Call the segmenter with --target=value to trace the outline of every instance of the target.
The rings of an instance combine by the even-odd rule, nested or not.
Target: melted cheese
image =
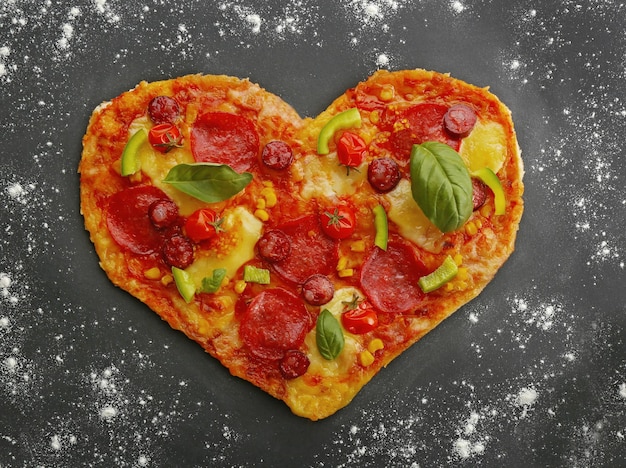
[[[187,195],[168,184],[163,182],[168,173],[175,165],[183,163],[193,163],[195,161],[189,147],[175,148],[168,152],[166,157],[161,153],[153,149],[147,141],[138,151],[137,156],[139,160],[141,170],[145,176],[151,180],[154,185],[162,190],[179,206],[181,216],[187,216],[200,208],[207,206],[203,202]],[[147,133],[152,125],[147,117],[141,117],[134,120],[129,129],[130,136],[136,131],[143,128]]]
[[[397,225],[399,232],[403,237],[412,241],[426,250],[436,253],[441,250],[443,233],[428,220],[413,198],[410,183],[407,179],[402,179],[396,188],[385,196],[390,204],[390,208],[388,212],[388,218]]]
[[[203,278],[211,275],[214,269],[225,268],[227,277],[233,278],[238,270],[247,262],[254,258],[255,254],[254,249],[257,242],[261,235],[263,223],[244,207],[239,206],[224,214],[223,228],[227,231],[221,235],[225,241],[218,249],[202,252],[204,255],[197,258],[186,270],[192,277],[197,287],[201,285]]]
[[[293,170],[303,182],[301,193],[302,197],[307,200],[318,197],[330,198],[348,196],[354,195],[357,189],[366,176],[367,172],[366,163],[362,164],[357,170],[351,170],[348,176],[346,174],[347,170],[345,166],[340,165],[335,152],[324,156],[313,155],[309,155],[301,159],[295,163]]]
[[[488,167],[497,173],[503,165],[506,155],[506,135],[504,127],[499,123],[491,121],[487,122],[483,122],[479,120],[476,124],[471,133],[464,139],[459,152],[465,163],[471,172],[475,171],[484,167]]]

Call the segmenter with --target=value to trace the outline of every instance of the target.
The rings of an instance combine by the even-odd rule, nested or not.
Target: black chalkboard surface
[[[111,0],[4,0],[0,8],[0,467],[27,466],[297,466],[301,467],[562,466],[623,466],[626,447],[626,234],[626,67],[626,6],[618,1],[382,0],[293,1]],[[231,377],[226,369],[132,297],[111,285],[101,270],[79,213],[79,164],[82,136],[93,108],[141,82],[195,73],[227,74],[251,79],[293,105],[304,117],[318,114],[337,96],[378,69],[424,68],[445,72],[479,86],[489,86],[512,110],[525,163],[526,207],[515,252],[486,290],[381,372],[347,407],[328,419],[314,423],[292,415],[286,406],[244,381]]]

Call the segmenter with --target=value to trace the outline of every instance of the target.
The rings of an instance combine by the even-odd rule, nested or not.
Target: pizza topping
[[[473,210],[475,211],[483,206],[486,200],[487,194],[487,185],[478,178],[476,177],[472,177],[472,196]]]
[[[257,247],[259,255],[263,260],[270,262],[277,262],[286,258],[289,254],[291,250],[291,243],[288,236],[283,232],[279,230],[271,230],[264,233],[257,243]]]
[[[318,216],[310,215],[288,222],[278,228],[285,233],[289,239],[292,253],[282,260],[271,264],[272,268],[286,281],[301,284],[314,273],[329,274],[334,270],[337,263],[338,251],[338,242],[322,234]]]
[[[179,211],[176,203],[168,199],[159,199],[150,204],[148,211],[148,215],[150,220],[155,227],[159,229],[164,229],[173,225],[179,219]]]
[[[346,166],[347,170],[347,175],[349,175],[351,169],[354,169],[362,163],[364,155],[367,150],[367,146],[364,140],[358,135],[351,132],[345,131],[337,142],[337,154],[340,164]]]
[[[386,251],[376,248],[372,249],[362,265],[360,280],[363,291],[373,306],[379,311],[392,314],[406,313],[414,310],[423,300],[424,295],[418,284],[418,279],[426,274],[426,269],[422,261],[417,257],[413,248],[400,238],[394,236],[390,241]]]
[[[139,255],[146,255],[155,253],[161,248],[163,241],[163,234],[155,228],[148,214],[149,208],[156,200],[169,200],[168,196],[161,190],[156,187],[147,185],[138,185],[115,193],[109,197],[106,214],[107,227],[111,235],[117,244],[124,249]]]
[[[485,167],[473,173],[473,175],[477,177],[491,189],[494,195],[495,213],[497,215],[503,215],[505,212],[505,208],[506,202],[503,188],[497,175],[488,167]]]
[[[412,195],[415,200],[428,219],[443,232],[453,231],[461,227],[467,220],[472,212],[472,184],[468,170],[459,154],[447,145],[437,142],[427,142],[420,145],[414,145],[411,154],[410,166]]]
[[[342,204],[328,210],[323,211],[320,215],[320,222],[324,233],[334,239],[344,239],[353,234],[356,228],[356,218],[354,210],[347,205]]]
[[[173,266],[171,269],[175,284],[181,296],[185,301],[186,303],[190,303],[195,295],[196,289],[192,278],[190,274],[183,269]]]
[[[377,205],[373,210],[375,217],[374,221],[376,232],[374,243],[375,245],[383,250],[387,250],[388,238],[388,221],[386,211],[382,205]]]
[[[182,147],[182,141],[183,139],[180,131],[177,126],[169,123],[165,123],[154,126],[150,129],[148,135],[148,139],[153,148],[157,151],[163,153],[167,153],[173,149]]]
[[[315,274],[308,277],[302,285],[302,294],[305,301],[314,306],[320,306],[331,301],[334,295],[335,290],[332,281],[325,275],[319,274]]]
[[[369,162],[368,171],[368,180],[371,186],[377,191],[383,193],[389,192],[396,187],[401,178],[400,170],[397,162],[392,159],[387,157],[377,158]]]
[[[324,309],[318,317],[316,327],[316,342],[318,350],[324,359],[329,360],[333,360],[340,354],[343,349],[345,342],[344,336],[339,323],[332,313],[328,309]]]
[[[212,275],[207,277],[203,278],[201,287],[200,291],[204,293],[214,293],[218,291],[223,281],[226,276],[227,270],[224,268],[218,268],[213,270]]]
[[[359,128],[361,125],[361,117],[357,108],[351,108],[336,115],[328,121],[322,129],[318,137],[317,148],[318,154],[325,155],[330,152],[329,143],[334,134],[339,130],[351,128]]]
[[[129,176],[140,170],[140,161],[138,157],[138,149],[144,144],[148,138],[147,133],[142,129],[140,129],[134,133],[126,144],[121,156],[121,176]]]
[[[243,280],[247,283],[270,284],[270,271],[266,269],[256,267],[252,265],[244,265]]]
[[[365,301],[360,301],[356,306],[351,308],[342,314],[341,321],[344,328],[349,332],[355,334],[364,334],[369,332],[378,326],[378,316],[374,308]]]
[[[241,317],[239,332],[242,340],[253,355],[259,358],[275,360],[282,359],[286,351],[299,348],[311,326],[311,318],[301,299],[285,289],[275,288],[264,290],[252,300]]]
[[[178,103],[174,98],[167,96],[157,96],[152,99],[148,105],[148,114],[151,120],[157,125],[165,123],[173,124],[180,118],[180,107]]]
[[[241,191],[250,183],[253,177],[251,173],[238,173],[229,166],[224,164],[220,165],[205,163],[197,163],[195,164],[178,164],[171,169],[163,181],[173,186],[179,190],[189,195],[207,203],[213,203],[227,200]]]
[[[288,143],[277,140],[267,143],[263,149],[261,156],[262,162],[269,168],[277,170],[283,170],[289,167],[293,161],[293,151]]]
[[[419,279],[418,284],[424,293],[429,293],[439,288],[454,278],[457,274],[459,269],[452,256],[448,255],[439,267],[431,273]]]
[[[310,364],[309,358],[302,352],[298,350],[288,350],[280,361],[279,368],[284,379],[294,379],[306,373]]]
[[[187,220],[184,227],[187,235],[192,241],[198,243],[212,238],[220,232],[225,231],[222,226],[223,218],[219,218],[215,211],[209,208],[202,208],[192,213]]]
[[[166,264],[181,269],[188,267],[193,262],[194,256],[194,252],[193,245],[189,238],[182,235],[177,234],[165,240],[162,250],[163,258]]]
[[[196,162],[206,162],[229,165],[235,171],[239,173],[247,171],[256,163],[259,151],[259,137],[254,123],[248,119],[239,115],[222,112],[211,112],[201,115],[194,123],[191,130],[191,149]]]
[[[477,117],[476,113],[470,106],[463,104],[456,104],[449,108],[445,114],[443,120],[445,128],[449,133],[458,138],[463,138],[469,135],[476,123]]]
[[[414,144],[419,144],[430,141],[435,141],[447,144],[455,150],[458,150],[460,146],[460,139],[452,137],[447,133],[443,122],[444,116],[448,110],[447,106],[441,104],[431,103],[421,103],[402,110],[399,115],[395,115],[391,118],[392,124],[392,129],[390,139],[392,146],[395,150],[398,157],[408,157]]]

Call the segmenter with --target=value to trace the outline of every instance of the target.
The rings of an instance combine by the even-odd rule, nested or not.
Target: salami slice
[[[272,267],[279,276],[290,283],[301,284],[308,278],[314,274],[326,275],[334,271],[338,258],[338,241],[332,239],[322,233],[318,215],[310,215],[289,222],[278,228],[290,239],[290,254],[283,260],[273,263]]]
[[[109,197],[106,212],[106,219],[108,230],[117,244],[124,249],[136,254],[143,255],[152,254],[160,250],[164,239],[164,234],[155,227],[149,216],[150,206],[155,202],[161,200],[170,200],[164,192],[156,187],[148,185],[139,185],[117,192]]]
[[[460,139],[452,137],[446,132],[444,124],[444,117],[449,108],[444,105],[433,103],[421,103],[403,110],[398,114],[393,116],[389,121],[392,127],[390,140],[397,157],[401,159],[409,157],[413,144],[419,144],[429,141],[436,141],[447,144],[457,151],[460,149]]]
[[[380,311],[392,314],[406,313],[415,310],[422,300],[424,294],[418,284],[419,278],[427,273],[425,266],[416,255],[413,248],[399,238],[395,237],[389,241],[386,251],[376,247],[369,253],[363,265],[360,278],[361,286],[365,294],[374,306]]]
[[[263,291],[253,299],[242,316],[239,332],[241,338],[251,353],[260,358],[274,360],[282,359],[287,350],[299,348],[312,325],[312,320],[301,298],[284,289],[275,288]]]
[[[191,130],[191,149],[196,162],[208,162],[220,164],[227,164],[239,173],[247,171],[257,162],[260,144],[258,134],[254,123],[247,118],[234,114],[222,112],[210,112],[201,115],[194,123]]]

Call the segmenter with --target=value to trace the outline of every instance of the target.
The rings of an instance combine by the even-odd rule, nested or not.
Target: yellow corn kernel
[[[267,211],[263,209],[256,209],[254,213],[255,216],[262,221],[266,221],[269,219],[269,215]]]
[[[376,351],[381,350],[384,348],[384,344],[382,340],[378,338],[374,338],[376,339],[371,340],[368,345],[368,351],[373,355]]]
[[[375,111],[370,112],[369,117],[370,122],[373,124],[377,124],[380,120],[380,112],[377,110],[373,110]]]
[[[152,280],[156,280],[161,278],[161,273],[159,268],[158,267],[154,267],[144,271],[144,278]]]
[[[461,290],[461,291],[467,289],[468,285],[466,281],[460,281],[456,282],[456,289]]]
[[[273,187],[273,182],[270,180],[265,180],[262,182],[265,187]]]
[[[468,235],[472,236],[478,233],[478,229],[475,223],[471,221],[465,225],[465,231]]]
[[[485,204],[479,209],[480,213],[483,217],[488,218],[490,217],[493,211],[493,206],[489,204]]]
[[[161,279],[161,284],[165,286],[167,286],[173,282],[173,278],[172,275],[168,274],[165,274]]]
[[[464,281],[468,279],[469,275],[468,270],[467,268],[462,267],[458,269],[456,277],[459,280]]]
[[[259,198],[256,203],[256,208],[259,209],[265,209],[266,207],[266,202],[264,198]]]
[[[459,266],[461,265],[463,261],[463,258],[462,254],[458,253],[454,255],[453,259],[456,265]]]
[[[373,363],[375,359],[373,355],[370,351],[366,350],[363,350],[359,355],[359,360],[360,364],[364,367],[368,367],[369,366]]]
[[[446,292],[449,292],[453,290],[454,288],[454,283],[452,282],[447,282],[443,287]]]
[[[237,294],[242,294],[244,291],[246,287],[247,283],[243,280],[239,280],[235,283],[234,290]]]
[[[483,225],[481,220],[478,218],[477,217],[474,221],[475,224],[478,230],[480,230],[481,229]]]
[[[336,269],[337,271],[342,270],[347,268],[347,266],[348,258],[343,256],[339,258],[338,261]]]
[[[338,271],[338,276],[342,278],[346,277],[350,277],[354,275],[354,269],[350,268],[346,268]]]
[[[275,192],[273,188],[271,187],[267,187],[263,189],[262,188],[261,195],[264,197],[266,206],[267,208],[271,208],[275,206],[277,202],[277,197]]]
[[[365,250],[365,243],[363,240],[353,241],[350,247],[351,251],[354,252],[364,252]]]
[[[394,95],[394,87],[390,85],[386,85],[381,89],[380,96],[381,100],[384,101],[390,101],[393,99]]]

